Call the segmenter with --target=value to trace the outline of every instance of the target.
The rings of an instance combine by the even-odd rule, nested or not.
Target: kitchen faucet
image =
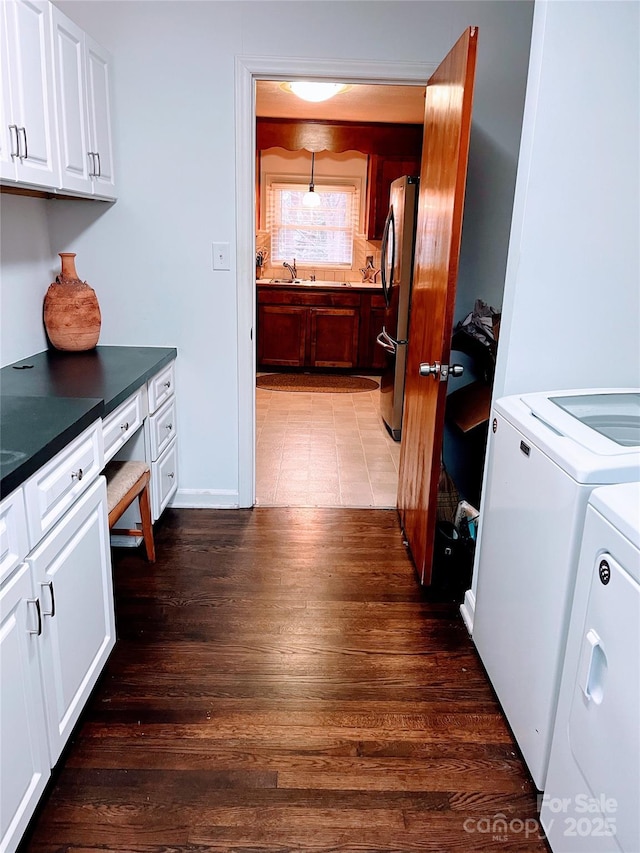
[[[283,263],[283,267],[287,269],[290,273],[292,283],[297,277],[297,271],[295,257],[293,260],[293,265],[286,262]]]

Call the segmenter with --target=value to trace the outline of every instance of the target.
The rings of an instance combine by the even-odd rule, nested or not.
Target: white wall
[[[114,54],[114,123],[119,200],[114,204],[48,201],[51,252],[76,251],[78,273],[96,289],[104,318],[100,344],[174,345],[178,348],[180,488],[195,501],[211,505],[233,505],[237,500],[239,469],[238,433],[248,425],[239,423],[237,377],[237,326],[234,68],[235,56],[303,57],[439,63],[467,25],[480,26],[470,179],[459,288],[465,307],[478,295],[493,301],[492,288],[499,296],[504,272],[527,63],[532,7],[529,2],[331,2],[298,0],[294,2],[119,2],[56,0],[61,9]],[[211,241],[228,241],[232,248],[231,271],[211,271]]]
[[[531,56],[504,297],[504,305],[493,397],[531,391],[640,385],[639,120],[640,115],[639,4],[627,2],[542,2],[536,2],[532,35]],[[472,628],[481,544],[481,529],[474,576],[462,610],[467,626]]]
[[[43,350],[47,345],[43,322],[43,304],[47,289],[59,271],[59,265],[54,262],[50,246],[46,205],[44,200],[2,194],[0,205],[0,249],[1,267],[0,290],[0,364],[5,365]]]
[[[505,314],[501,329],[494,396],[538,390],[640,384],[640,272],[639,233],[640,5],[630,2],[551,2],[536,4],[530,73],[504,298]]]

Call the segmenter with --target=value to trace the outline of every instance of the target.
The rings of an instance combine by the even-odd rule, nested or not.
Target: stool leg
[[[155,562],[155,546],[154,542],[149,493],[149,484],[147,484],[139,495],[139,504],[143,537],[148,561],[152,563]]]

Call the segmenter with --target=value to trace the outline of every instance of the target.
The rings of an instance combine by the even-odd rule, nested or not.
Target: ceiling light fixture
[[[302,203],[304,207],[311,208],[316,208],[320,206],[321,202],[320,196],[315,192],[314,181],[314,169],[315,153],[312,151],[311,172],[310,183],[308,192],[303,197]]]
[[[299,81],[295,82],[284,82],[279,85],[285,91],[291,93],[304,100],[311,102],[321,102],[326,100],[351,88],[350,85],[331,82],[322,82]]]

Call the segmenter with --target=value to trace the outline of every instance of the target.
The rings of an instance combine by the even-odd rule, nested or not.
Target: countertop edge
[[[109,414],[157,373],[177,358],[177,348],[158,348],[169,350],[157,360],[151,368],[141,373],[136,379],[109,401],[104,401],[104,408],[103,417]]]
[[[21,464],[0,478],[0,499],[3,499],[25,484],[27,480],[86,429],[103,416],[104,405],[102,400],[96,399],[94,406],[80,416],[69,426],[36,451]]]
[[[146,383],[151,378],[177,358],[177,347],[151,347],[147,348],[131,347],[131,350],[148,349],[158,350],[158,358],[148,367],[140,371],[135,378],[108,400],[100,396],[88,394],[80,397],[70,397],[64,394],[38,393],[17,394],[13,391],[8,392],[7,397],[31,397],[65,399],[87,402],[88,409],[81,414],[68,426],[36,450],[21,463],[0,477],[0,499],[4,499],[21,486],[37,471],[95,421],[108,415]],[[38,353],[14,363],[21,364],[45,353]],[[0,402],[4,395],[0,391]]]

